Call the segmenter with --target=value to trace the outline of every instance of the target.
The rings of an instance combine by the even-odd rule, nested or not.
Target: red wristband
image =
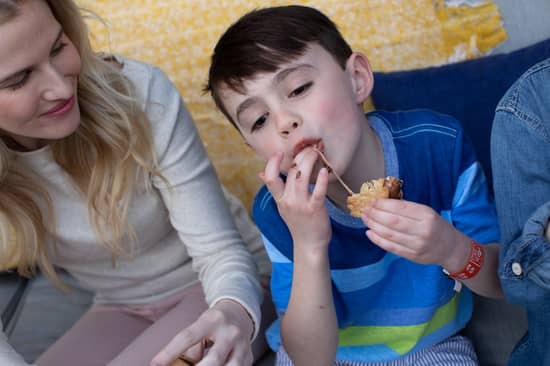
[[[468,260],[465,266],[459,271],[451,273],[444,269],[442,270],[451,278],[461,280],[465,280],[470,279],[476,276],[480,270],[483,264],[485,255],[483,246],[475,241],[472,241],[471,250]]]

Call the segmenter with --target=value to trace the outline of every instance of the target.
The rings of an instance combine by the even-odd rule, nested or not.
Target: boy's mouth
[[[324,148],[323,144],[321,139],[305,139],[296,144],[293,150],[293,153],[292,157],[294,158],[303,150],[309,147],[311,147],[323,152]]]

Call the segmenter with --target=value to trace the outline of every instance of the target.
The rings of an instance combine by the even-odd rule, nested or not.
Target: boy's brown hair
[[[270,7],[251,11],[243,16],[226,30],[219,40],[212,55],[208,82],[203,91],[210,92],[216,105],[234,126],[235,124],[226,110],[221,101],[218,88],[223,84],[239,93],[243,93],[243,83],[257,74],[275,72],[281,65],[289,62],[299,57],[305,53],[309,44],[315,42],[322,46],[326,51],[330,53],[341,67],[345,68],[346,62],[352,53],[352,49],[342,36],[337,27],[329,18],[319,11],[310,7],[293,5],[289,6]]]

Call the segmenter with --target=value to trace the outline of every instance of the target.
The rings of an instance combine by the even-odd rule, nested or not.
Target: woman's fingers
[[[172,362],[182,356],[182,361],[188,361],[192,363],[201,359],[202,355],[201,346],[201,338],[194,340],[195,338],[187,328],[179,333],[155,356],[151,362],[151,366],[165,366],[172,365]]]

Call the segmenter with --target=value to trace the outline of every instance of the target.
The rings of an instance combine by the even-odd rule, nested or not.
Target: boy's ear
[[[374,80],[372,69],[370,63],[365,55],[359,52],[355,52],[347,59],[346,68],[350,76],[357,103],[360,104],[364,103],[368,98],[373,90]]]

